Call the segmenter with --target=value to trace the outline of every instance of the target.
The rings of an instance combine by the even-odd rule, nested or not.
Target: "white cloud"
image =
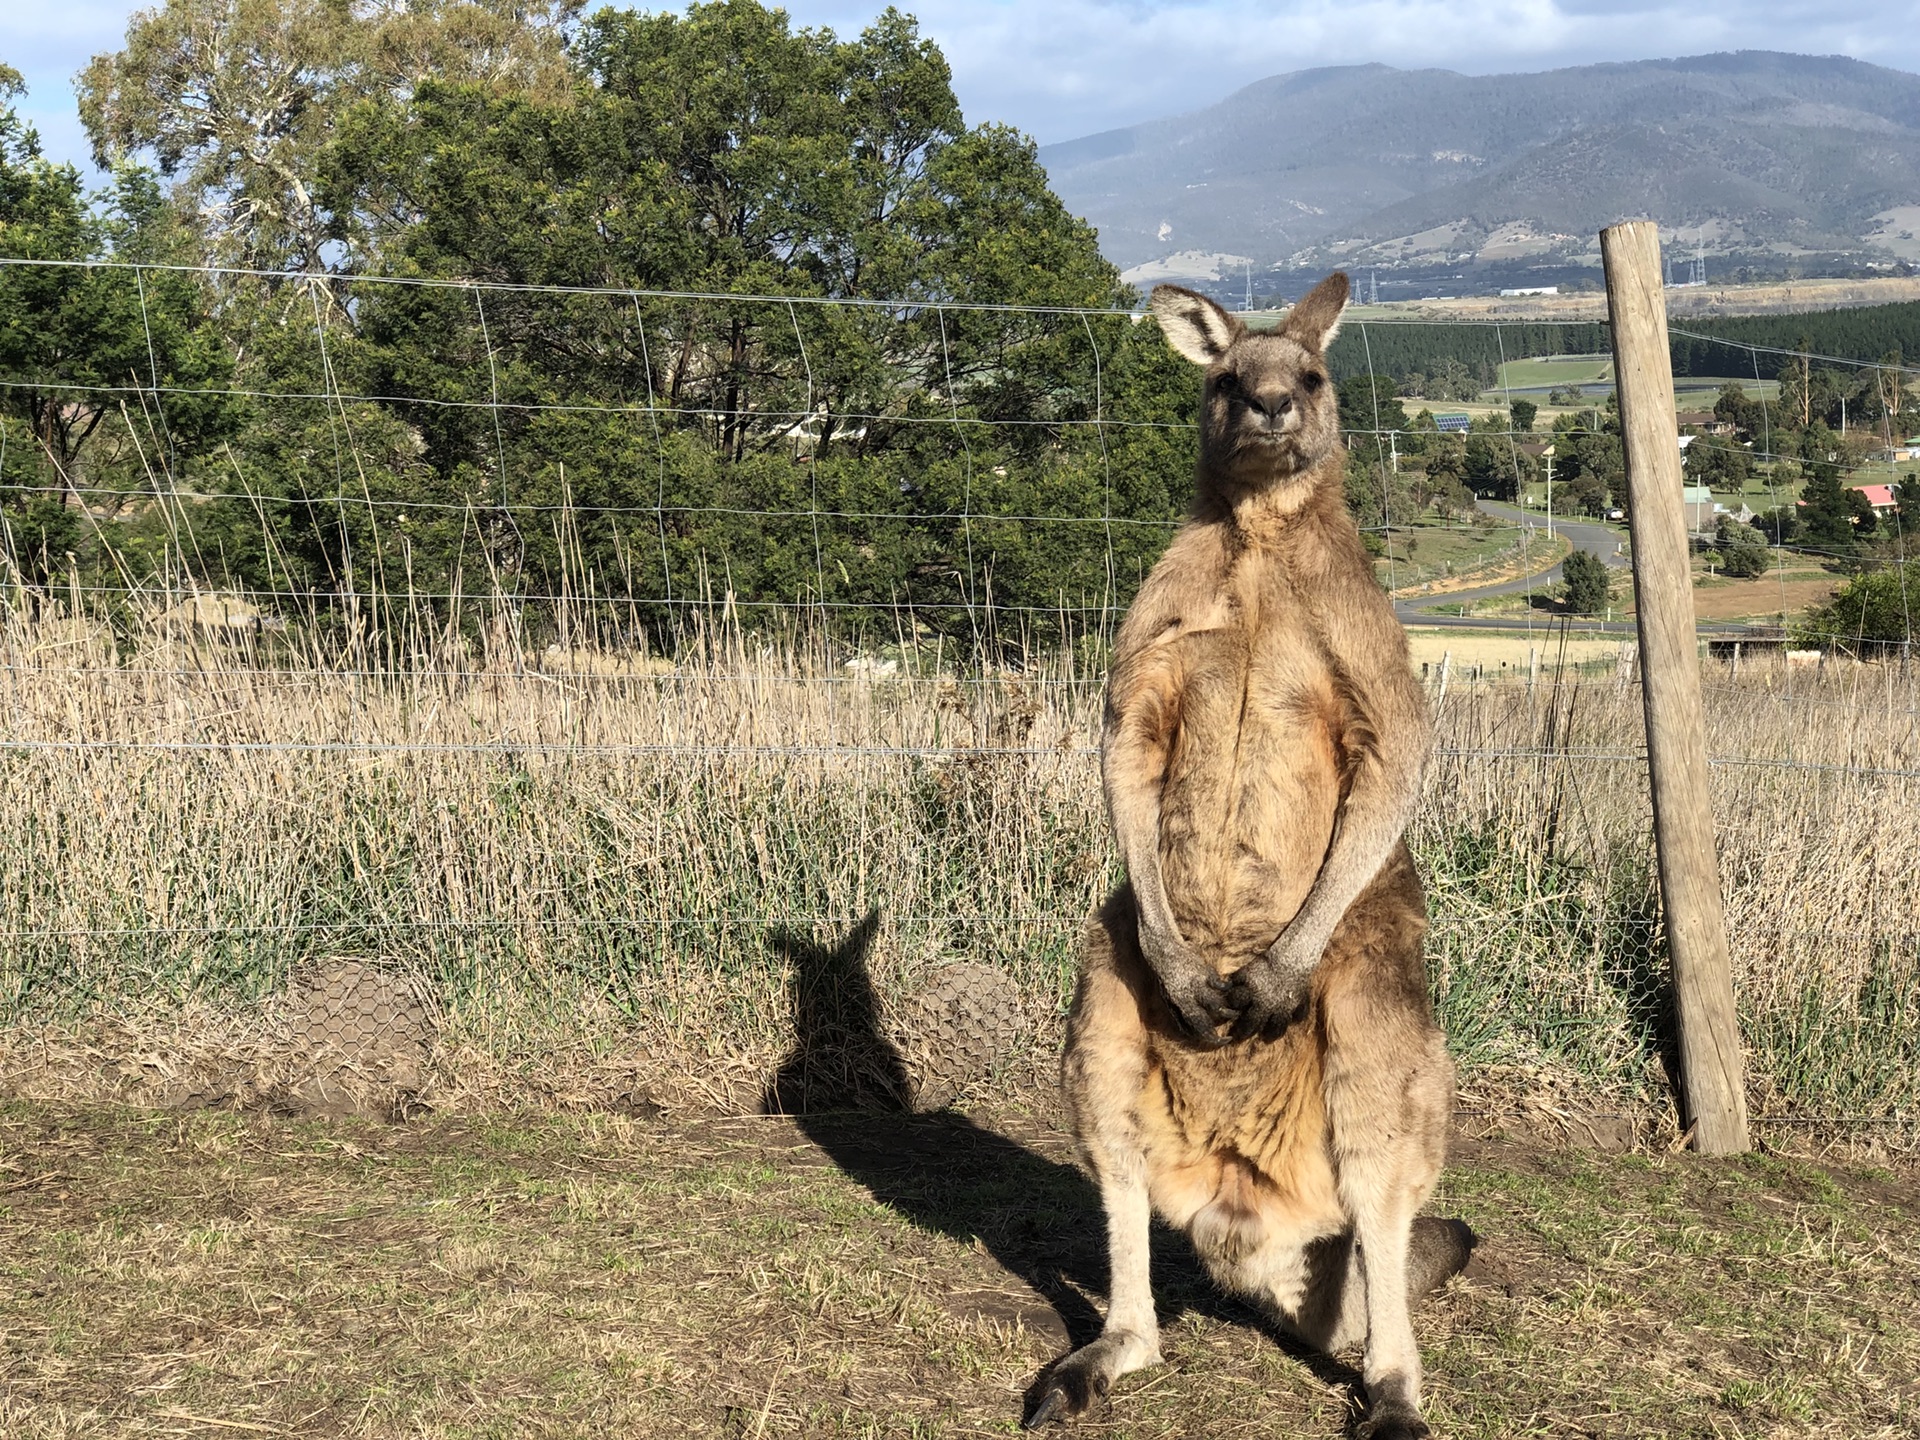
[[[1190,0],[897,0],[947,52],[968,119],[1009,121],[1046,142],[1203,107],[1243,85],[1273,74],[1322,65],[1379,62],[1402,67],[1440,66],[1476,74],[1747,48],[1843,55],[1906,69],[1920,68],[1920,0],[1693,0]],[[70,81],[93,53],[117,47],[135,5],[123,0],[66,0],[57,6],[17,0],[0,23],[0,59],[23,70],[33,88],[26,107],[55,155],[84,161],[86,146],[74,113]],[[795,23],[855,34],[878,12],[885,0],[783,0]]]
[[[95,54],[117,48],[123,39],[128,18],[139,7],[124,0],[63,0],[58,5],[21,0],[8,6],[5,18],[0,20],[0,61],[20,70],[29,90],[18,109],[40,132],[45,151],[53,158],[88,165],[88,145],[77,114],[72,88],[73,78]]]
[[[1437,66],[1476,74],[1751,48],[1845,55],[1902,68],[1916,68],[1920,4],[1760,0],[1756,3],[1586,0],[1181,0],[1053,0],[1045,5],[994,0],[925,0],[907,6],[948,54],[969,120],[1004,119],[1047,142],[1203,107],[1239,87],[1273,74],[1323,65],[1379,62],[1402,67]],[[838,1],[786,0],[794,21],[855,32],[873,11]]]

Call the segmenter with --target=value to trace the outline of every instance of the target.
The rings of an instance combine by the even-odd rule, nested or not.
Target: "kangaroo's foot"
[[[1099,1338],[1068,1355],[1055,1366],[1022,1426],[1031,1430],[1052,1421],[1063,1421],[1078,1415],[1108,1393],[1115,1378],[1160,1361],[1157,1344],[1128,1330],[1104,1332]]]
[[[1412,1222],[1407,1263],[1408,1297],[1413,1300],[1438,1288],[1465,1267],[1478,1240],[1463,1220],[1435,1217],[1419,1217]],[[1369,1416],[1356,1430],[1357,1440],[1428,1440],[1431,1432],[1416,1403],[1414,1388],[1406,1375],[1390,1372],[1369,1383]]]
[[[1420,1413],[1417,1394],[1409,1376],[1398,1372],[1390,1372],[1376,1377],[1367,1383],[1369,1406],[1367,1418],[1356,1429],[1357,1440],[1428,1440],[1432,1432]]]
[[[1431,1430],[1418,1411],[1400,1406],[1378,1408],[1356,1429],[1357,1440],[1429,1440]]]

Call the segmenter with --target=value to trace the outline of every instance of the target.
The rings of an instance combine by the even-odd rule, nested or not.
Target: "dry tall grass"
[[[1008,970],[1028,997],[1034,1063],[1043,1065],[1071,979],[1075,930],[1115,876],[1093,752],[1099,669],[1062,654],[1010,674],[932,651],[907,654],[893,675],[818,643],[757,641],[722,622],[690,633],[676,665],[579,644],[522,646],[500,625],[393,660],[323,652],[307,631],[156,623],[108,631],[21,604],[0,625],[0,769],[10,801],[0,813],[0,1087],[180,1096],[195,1065],[273,1070],[279,997],[302,967],[330,955],[380,959],[423,978],[444,1019],[426,1099],[445,1105],[532,1098],[567,1103],[646,1093],[750,1106],[793,1039],[794,960],[878,918],[866,959],[883,1006],[897,1003],[939,966],[964,958]],[[1438,704],[1440,746],[1414,836],[1436,914],[1432,977],[1469,1092],[1644,1111],[1662,1106],[1664,1006],[1637,689],[1629,676],[1549,670],[1538,686],[1454,687]],[[1886,666],[1805,672],[1708,664],[1706,695],[1722,859],[1757,1111],[1811,1127],[1830,1114],[1910,1126],[1920,1111],[1920,828],[1912,821],[1920,768],[1916,683]]]

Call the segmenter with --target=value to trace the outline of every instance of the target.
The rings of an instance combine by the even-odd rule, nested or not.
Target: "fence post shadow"
[[[1108,1284],[1104,1217],[1097,1189],[1080,1170],[950,1109],[919,1116],[905,1111],[906,1061],[883,1027],[867,960],[882,914],[876,907],[837,942],[824,943],[800,929],[769,930],[768,947],[789,971],[794,1044],[762,1094],[763,1113],[787,1115],[847,1175],[911,1223],[970,1245],[978,1242],[998,1264],[1044,1299],[1058,1317],[1061,1354],[1098,1336]],[[1215,1290],[1184,1237],[1155,1222],[1153,1283],[1163,1325],[1189,1311],[1260,1329],[1327,1383],[1357,1388],[1359,1373],[1280,1334],[1258,1312]],[[1027,1397],[1030,1405],[1047,1372],[1043,1371]]]
[[[1661,915],[1650,892],[1626,900],[1620,913],[1610,916],[1602,927],[1603,943],[1617,957],[1614,981],[1626,1011],[1628,1023],[1647,1056],[1657,1061],[1684,1131],[1691,1123],[1680,1082],[1682,1073],[1680,1035],[1667,942]]]

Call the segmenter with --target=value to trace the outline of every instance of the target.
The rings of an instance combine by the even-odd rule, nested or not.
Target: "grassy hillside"
[[[1920,301],[1791,315],[1707,317],[1674,322],[1670,353],[1676,377],[1752,376],[1757,357],[1747,346],[1781,350],[1803,349],[1820,356],[1871,363],[1896,352],[1920,364]],[[1556,356],[1603,356],[1611,352],[1610,328],[1602,322],[1514,322],[1373,321],[1346,325],[1330,351],[1329,362],[1339,378],[1368,371],[1402,377],[1411,373],[1431,373],[1447,360],[1457,360],[1490,383],[1500,363]],[[1761,376],[1771,380],[1783,362],[1783,356],[1761,353],[1757,358]]]

